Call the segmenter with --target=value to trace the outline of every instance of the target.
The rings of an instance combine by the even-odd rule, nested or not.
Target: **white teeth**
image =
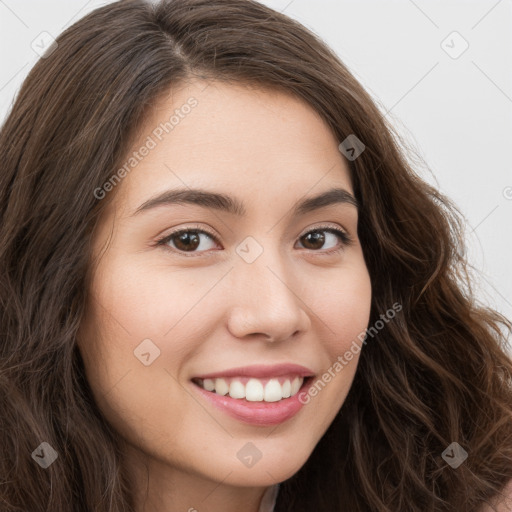
[[[215,391],[216,393],[221,395],[225,395],[229,392],[229,388],[227,382],[224,380],[226,379],[218,378],[216,379],[215,380]]]
[[[264,401],[269,402],[273,402],[281,400],[283,396],[282,386],[277,379],[272,379],[267,382],[264,391]]]
[[[300,388],[303,382],[303,379],[301,379],[298,377],[296,377],[291,384],[291,394],[292,396],[296,394]]]
[[[286,398],[291,396],[291,384],[290,380],[285,380],[285,381],[282,386],[282,394],[283,398]]]
[[[247,383],[245,387],[245,396],[246,400],[251,401],[262,401],[264,397],[264,389],[262,384],[259,380],[255,379],[250,379]]]
[[[238,399],[241,399],[245,397],[245,388],[243,384],[239,381],[235,380],[231,382],[229,389],[229,393],[230,397]]]
[[[203,382],[203,388],[209,391],[214,391],[215,387],[215,382],[211,379],[204,379]]]
[[[225,379],[221,378],[211,379],[205,379],[198,382],[206,391],[211,391],[223,396],[229,394],[230,397],[236,399],[244,399],[255,402],[259,401],[274,402],[293,396],[298,392],[304,381],[303,377],[296,377],[293,380],[285,379],[282,385],[277,378],[271,378],[264,386],[263,382],[255,378],[250,378],[245,386],[239,379],[233,379],[229,382]]]

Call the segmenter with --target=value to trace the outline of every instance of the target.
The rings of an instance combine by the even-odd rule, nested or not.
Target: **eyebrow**
[[[246,216],[246,210],[242,202],[237,198],[224,194],[201,189],[178,189],[166,191],[146,201],[142,204],[133,212],[132,216],[152,209],[163,205],[184,204],[190,204],[226,212],[238,216]],[[315,196],[307,198],[296,204],[292,211],[293,216],[303,215],[312,211],[332,205],[337,204],[350,204],[359,210],[359,205],[356,199],[351,193],[344,189],[340,188],[333,188]]]

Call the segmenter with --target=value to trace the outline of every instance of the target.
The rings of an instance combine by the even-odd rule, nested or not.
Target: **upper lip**
[[[301,377],[307,377],[316,375],[311,369],[301,365],[289,363],[282,363],[284,364],[268,365],[254,365],[228,369],[196,376],[193,378],[204,379],[209,379],[227,377],[235,377],[239,376],[261,378],[285,376],[286,375],[295,375]]]

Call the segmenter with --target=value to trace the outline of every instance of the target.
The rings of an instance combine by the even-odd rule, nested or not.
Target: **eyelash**
[[[167,244],[173,237],[187,232],[202,233],[208,235],[217,245],[219,242],[216,236],[208,230],[198,226],[190,226],[192,227],[183,228],[175,231],[157,240],[155,244],[157,246],[161,246],[166,250],[188,257],[197,257],[197,255],[207,251],[194,252],[190,253],[169,247]],[[351,236],[343,230],[329,226],[319,226],[309,231],[298,237],[301,238],[313,232],[324,231],[338,236],[341,240],[341,244],[339,247],[322,252],[313,250],[311,251],[326,255],[330,255],[338,253],[342,251],[353,243]]]

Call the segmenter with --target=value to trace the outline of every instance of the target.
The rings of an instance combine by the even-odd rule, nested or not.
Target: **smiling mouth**
[[[242,400],[252,402],[276,402],[293,397],[302,389],[308,386],[314,376],[305,377],[294,375],[265,378],[256,378],[243,376],[239,377],[222,377],[209,379],[193,378],[192,382],[199,387],[214,394],[222,396],[228,396],[234,399]]]

